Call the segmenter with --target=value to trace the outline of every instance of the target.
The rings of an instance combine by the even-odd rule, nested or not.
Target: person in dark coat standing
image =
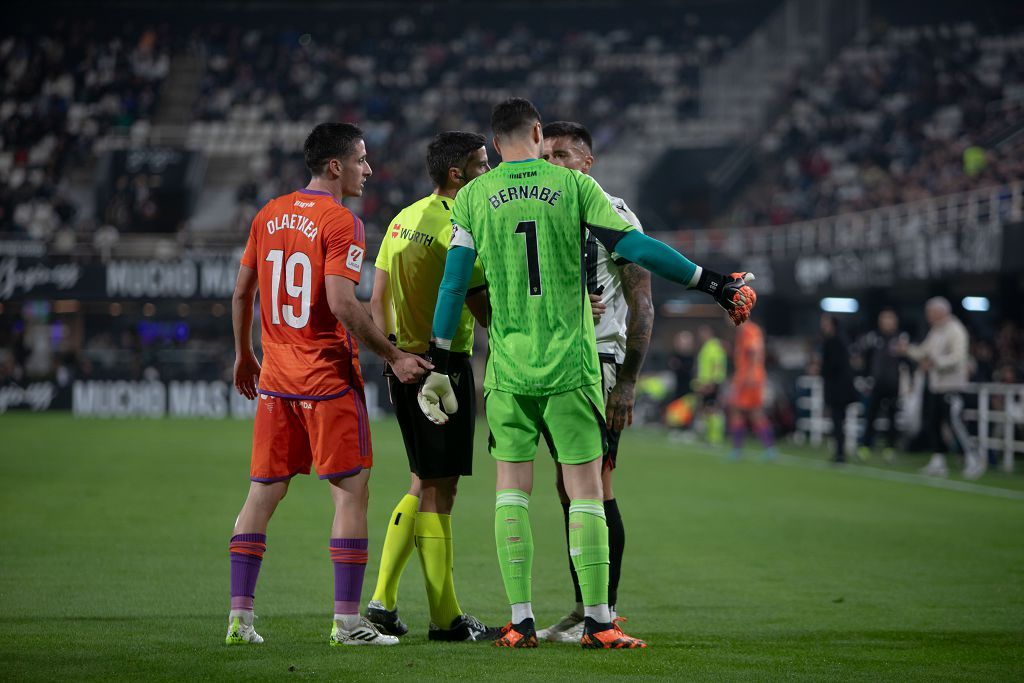
[[[893,450],[897,444],[898,432],[896,420],[898,410],[900,365],[904,360],[900,351],[903,338],[900,334],[898,317],[892,309],[885,309],[878,315],[878,329],[866,335],[862,343],[868,374],[872,378],[873,384],[869,395],[863,436],[858,454],[863,461],[869,458],[875,445],[875,421],[883,411],[888,423],[886,447],[883,453],[887,462],[893,459]]]
[[[821,354],[821,373],[824,384],[824,399],[832,418],[835,447],[834,462],[839,463],[845,462],[845,433],[844,426],[847,407],[857,399],[853,381],[853,373],[850,361],[849,345],[838,321],[834,315],[826,313],[821,316],[820,327],[823,338]]]

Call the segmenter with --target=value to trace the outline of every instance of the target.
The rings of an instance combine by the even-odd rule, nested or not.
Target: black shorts
[[[601,353],[600,357],[602,374],[602,392],[605,400],[606,412],[609,394],[616,384],[617,375],[620,365],[616,363],[614,355]],[[621,432],[614,430],[609,426],[607,430],[607,448],[603,462],[603,469],[609,470],[616,468],[618,449]]]
[[[391,398],[402,434],[411,471],[421,479],[430,479],[471,475],[476,416],[476,389],[471,364],[467,355],[452,353],[450,363],[450,377],[458,403],[458,409],[445,425],[434,425],[422,413],[416,400],[421,383],[403,384],[392,376],[388,377]]]

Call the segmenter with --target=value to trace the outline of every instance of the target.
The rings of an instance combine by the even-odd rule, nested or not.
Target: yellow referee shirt
[[[383,239],[375,263],[375,267],[388,273],[390,290],[395,307],[397,346],[413,354],[427,351],[431,336],[434,311],[452,234],[451,211],[453,199],[433,194],[403,209],[391,223]],[[472,353],[474,320],[468,308],[464,304],[458,328],[451,347],[452,352]],[[475,263],[469,287],[470,294],[487,285],[479,258]]]

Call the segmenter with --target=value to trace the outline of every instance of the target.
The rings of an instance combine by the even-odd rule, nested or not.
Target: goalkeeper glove
[[[747,272],[738,272],[725,276],[704,268],[696,288],[711,295],[721,307],[727,311],[734,324],[738,326],[747,320],[756,302],[756,293],[747,283],[754,281],[754,274]]]
[[[428,357],[435,366],[435,370],[429,374],[419,390],[417,396],[417,402],[424,416],[434,424],[442,425],[448,422],[449,416],[457,411],[458,403],[448,373],[449,350],[438,348],[432,341],[428,353]]]

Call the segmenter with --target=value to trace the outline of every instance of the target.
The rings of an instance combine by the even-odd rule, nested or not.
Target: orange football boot
[[[532,619],[525,619],[521,622],[517,624],[510,622],[501,629],[501,634],[494,642],[496,647],[519,648],[536,648],[538,644],[536,633],[534,620]]]
[[[588,616],[585,620],[584,633],[580,642],[582,648],[589,649],[628,649],[647,648],[645,641],[629,636],[622,631],[617,622],[623,618],[618,618],[611,624],[606,625],[600,624]]]

